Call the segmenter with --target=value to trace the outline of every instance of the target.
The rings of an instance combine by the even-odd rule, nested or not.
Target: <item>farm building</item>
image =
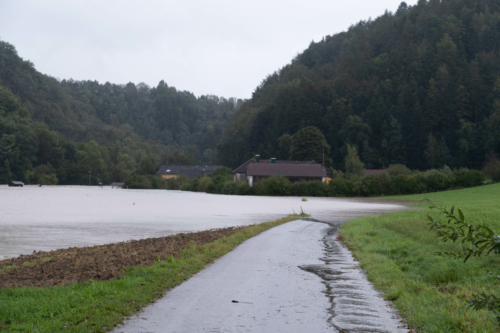
[[[20,181],[10,181],[8,184],[9,187],[23,187],[24,185],[24,183]]]
[[[318,180],[324,182],[326,181],[327,174],[325,168],[319,164],[281,164],[267,163],[263,164],[259,163],[250,163],[246,170],[246,177],[250,186],[253,186],[256,181],[276,175],[287,177],[292,182],[303,180],[309,181]]]
[[[250,159],[237,168],[238,169],[233,170],[234,177],[233,178],[234,181],[242,181],[247,182],[247,167],[251,164],[259,163],[260,164],[297,164],[301,165],[308,164],[313,164],[320,165],[314,161],[301,161],[281,160],[277,160],[274,158],[261,160],[260,155],[256,155],[255,158]]]

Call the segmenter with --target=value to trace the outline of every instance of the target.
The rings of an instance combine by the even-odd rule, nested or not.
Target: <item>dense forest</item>
[[[179,91],[162,81],[154,89],[142,83],[121,85],[91,81],[58,80],[37,71],[32,63],[19,57],[13,45],[0,40],[0,184],[12,179],[38,183],[83,184],[88,183],[88,171],[91,171],[92,182],[124,181],[130,175],[143,165],[156,167],[163,163],[196,164],[200,163],[211,164],[215,162],[217,145],[238,107],[242,104],[241,100],[220,98],[216,96],[202,96],[198,98],[189,92]]]
[[[420,0],[414,7],[402,2],[395,13],[387,12],[374,20],[362,21],[352,26],[345,32],[326,37],[310,46],[290,63],[266,78],[255,91],[252,97],[239,108],[218,149],[218,156],[221,163],[228,166],[237,166],[256,153],[266,157],[290,158],[289,144],[291,135],[308,126],[314,126],[322,131],[331,150],[332,168],[343,169],[348,145],[356,147],[367,168],[382,168],[395,163],[405,164],[412,169],[429,169],[443,166],[481,168],[487,154],[500,151],[500,2],[491,0]]]

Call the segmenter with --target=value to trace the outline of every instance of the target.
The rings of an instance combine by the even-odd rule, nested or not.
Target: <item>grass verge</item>
[[[500,332],[499,326],[493,312],[467,310],[466,301],[474,293],[486,291],[499,295],[496,275],[500,275],[500,256],[493,254],[480,258],[471,258],[465,265],[462,260],[458,260],[436,256],[434,252],[453,252],[461,249],[461,245],[450,242],[444,243],[437,239],[429,229],[426,216],[430,212],[432,216],[441,218],[437,210],[421,209],[423,210],[403,211],[381,216],[374,216],[357,219],[344,224],[340,230],[340,237],[359,262],[377,289],[383,292],[386,298],[392,301],[408,324],[419,332]],[[428,198],[450,208],[454,206],[462,210],[468,221],[484,221],[498,234],[500,230],[500,183],[473,188],[436,193],[393,197],[387,199],[405,199],[416,200]],[[430,205],[422,203],[416,206],[428,207]]]
[[[28,287],[0,289],[0,331],[13,332],[104,332],[121,322],[128,316],[135,313],[148,304],[161,297],[169,289],[175,287],[201,270],[216,259],[229,252],[242,242],[272,227],[304,217],[300,215],[291,215],[280,220],[249,226],[231,235],[207,244],[191,246],[182,250],[178,256],[157,262],[152,266],[130,267],[125,274],[116,280],[38,288]]]

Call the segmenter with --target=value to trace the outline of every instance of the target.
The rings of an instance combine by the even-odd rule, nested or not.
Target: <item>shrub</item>
[[[211,177],[212,179],[212,183],[206,184],[206,189],[208,193],[222,193],[222,189],[224,185],[225,182],[233,179],[228,175],[216,175]]]
[[[425,176],[428,191],[433,192],[442,191],[450,188],[451,184],[450,179],[447,175],[442,172],[435,169],[433,169],[426,172],[425,171],[424,178]]]
[[[286,178],[282,176],[278,176],[274,175],[266,179],[263,179],[257,182],[255,186],[255,190],[256,194],[260,195],[279,196],[289,196],[291,192],[291,182]]]
[[[397,176],[391,178],[391,194],[395,194],[400,195],[408,194],[425,193],[427,189],[425,178],[421,173],[411,175],[405,175],[401,174]]]
[[[181,186],[181,190],[186,191],[197,191],[199,183],[201,177],[195,177],[197,178],[189,179],[182,185]]]
[[[343,178],[338,178],[336,179],[332,179],[329,183],[328,185],[329,191],[330,196],[339,197],[347,196],[351,196],[351,190],[350,192],[351,185],[351,181],[347,180]]]
[[[476,170],[470,170],[466,168],[462,168],[457,170],[454,170],[452,174],[455,176],[454,185],[457,187],[470,187],[479,186],[483,184],[485,179],[483,172]]]
[[[309,181],[304,183],[307,185],[305,187],[306,193],[302,195],[309,196],[314,196],[321,197],[326,196],[327,191],[327,187],[326,184],[321,181]]]
[[[499,182],[500,180],[500,161],[495,153],[490,153],[487,157],[485,163],[482,168],[484,175],[490,178],[495,182]]]
[[[152,186],[153,189],[164,189],[166,188],[166,184],[165,179],[164,179],[159,175],[148,175],[145,177],[148,177],[150,179]]]
[[[306,181],[305,180],[301,180],[291,184],[291,195],[294,196],[307,196],[307,187],[308,185]]]
[[[369,196],[374,196],[385,195],[389,193],[390,187],[390,177],[385,173],[378,175],[369,175],[363,178],[362,182],[363,182],[364,195]]]
[[[368,191],[368,190],[364,183],[363,182],[363,178],[359,177],[352,177],[348,183],[347,182],[348,186],[350,183],[350,196],[366,196]]]
[[[246,182],[239,182],[236,190],[236,194],[239,195],[250,195],[254,194],[254,191],[252,187]]]
[[[188,177],[186,175],[182,175],[179,177],[177,177],[165,179],[164,183],[165,185],[165,189],[174,190],[180,190],[181,186],[186,182],[188,181]]]
[[[230,181],[226,181],[224,182],[220,193],[223,194],[229,195],[233,195],[237,194],[238,183],[231,180]]]
[[[392,164],[386,169],[385,169],[389,174],[391,176],[405,175],[409,175],[411,174],[411,170],[404,165],[402,164]]]
[[[147,176],[143,175],[133,175],[129,177],[126,179],[124,186],[125,187],[132,189],[152,189],[153,187],[151,180]]]
[[[196,191],[201,192],[207,192],[207,189],[213,182],[212,178],[207,176],[206,176],[199,178],[198,185]]]

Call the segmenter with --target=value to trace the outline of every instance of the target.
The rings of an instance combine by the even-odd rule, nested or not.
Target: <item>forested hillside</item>
[[[500,2],[491,0],[420,0],[416,6],[409,6],[403,2],[394,14],[388,11],[374,20],[362,21],[352,26],[345,32],[325,37],[318,43],[312,42],[308,48],[280,70],[267,77],[237,112],[218,149],[220,162],[235,167],[257,152],[266,157],[289,158],[289,151],[282,149],[281,143],[302,128],[313,125],[323,132],[331,149],[332,167],[343,169],[348,144],[357,147],[362,160],[368,168],[381,168],[393,163],[402,163],[413,169],[424,169],[442,166],[480,168],[487,153],[500,151]]]
[[[32,63],[19,57],[13,45],[0,40],[0,184],[15,179],[30,182],[79,184],[88,182],[88,170],[92,172],[92,182],[122,181],[140,167],[139,163],[144,160],[148,170],[166,162],[191,164],[202,163],[213,164],[216,156],[215,149],[241,101],[233,98],[228,99],[211,96],[195,97],[191,92],[179,91],[162,81],[153,89],[142,83],[121,85],[91,81],[58,80],[38,72]]]

